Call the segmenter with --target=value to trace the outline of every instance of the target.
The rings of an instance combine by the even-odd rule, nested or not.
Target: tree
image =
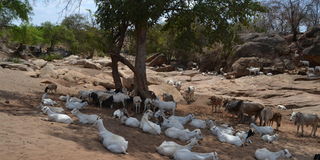
[[[29,19],[28,15],[31,13],[32,9],[28,1],[26,0],[1,0],[0,3],[0,29],[9,25],[11,21],[15,19],[19,19],[23,21],[28,21]]]
[[[64,26],[60,25],[55,25],[49,22],[45,22],[41,24],[41,29],[43,33],[44,42],[50,45],[49,49],[53,50],[56,44],[57,44],[60,42],[64,42],[70,46],[74,40],[74,36],[72,32]]]
[[[307,7],[307,13],[306,20],[304,21],[307,27],[308,28],[312,28],[310,27],[316,26],[320,24],[320,0],[311,0],[311,1]]]
[[[19,26],[14,26],[9,29],[10,36],[11,40],[25,44],[35,45],[43,42],[43,39],[42,32],[39,28],[29,24],[23,24]]]
[[[114,64],[119,60],[125,62],[119,54],[122,46],[126,31],[130,28],[134,29],[136,41],[136,54],[135,65],[133,68],[131,64],[127,64],[134,72],[135,78],[135,92],[144,98],[148,96],[148,90],[146,74],[146,67],[145,62],[147,49],[146,45],[147,39],[147,33],[148,29],[159,21],[159,19],[163,17],[167,19],[168,23],[168,28],[174,27],[187,30],[191,30],[192,25],[196,22],[205,26],[205,32],[209,35],[218,35],[215,37],[210,37],[209,42],[217,41],[226,42],[230,39],[224,40],[228,31],[221,33],[219,32],[224,30],[233,24],[239,22],[245,23],[247,19],[257,11],[262,10],[259,3],[248,0],[241,1],[233,0],[202,0],[198,1],[168,0],[165,1],[161,0],[147,1],[139,0],[111,0],[107,1],[101,0],[96,1],[98,8],[97,13],[97,21],[103,29],[111,31],[111,38],[114,50],[114,51],[111,57]],[[117,88],[119,87],[118,83],[120,78],[113,76]],[[112,68],[117,67],[115,64]],[[113,68],[113,72],[117,70]]]

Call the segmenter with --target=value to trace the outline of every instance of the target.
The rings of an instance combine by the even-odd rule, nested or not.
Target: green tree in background
[[[52,50],[53,50],[55,46],[59,43],[64,43],[67,47],[71,46],[71,45],[75,39],[74,36],[74,35],[67,27],[60,25],[55,25],[50,22],[46,22],[40,25],[42,26],[40,27],[43,33],[43,36],[44,42],[50,46],[49,49]]]

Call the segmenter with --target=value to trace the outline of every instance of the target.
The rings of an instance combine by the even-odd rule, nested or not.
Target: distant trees
[[[301,28],[307,29],[315,26],[319,25],[320,17],[320,0],[265,0],[263,4],[268,8],[268,12],[262,13],[258,19],[258,25],[262,28],[269,32],[284,33],[293,33],[293,41],[297,40],[297,35],[300,31]]]

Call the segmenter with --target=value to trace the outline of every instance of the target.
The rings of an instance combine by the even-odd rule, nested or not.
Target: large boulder
[[[319,66],[320,64],[320,41],[317,43],[316,43],[309,47],[304,49],[303,51],[303,55],[305,59],[311,62],[311,64]]]
[[[249,75],[249,72],[247,68],[252,67],[261,67],[259,62],[259,58],[255,57],[244,57],[242,58],[241,58],[236,61],[232,64],[232,69],[235,74],[236,79],[237,78],[242,76]]]
[[[236,47],[236,52],[235,56],[239,58],[242,57],[254,57],[267,58],[271,59],[281,56],[279,55],[284,55],[288,54],[289,51],[286,40],[280,36],[276,34],[258,34],[250,33],[252,34],[244,35],[246,34],[240,35],[240,39],[242,39],[245,43]]]
[[[102,66],[100,64],[91,62],[92,61],[85,60],[83,65],[85,69],[86,68],[90,68],[94,69],[101,70]]]
[[[58,75],[56,72],[55,66],[52,64],[48,64],[40,70],[40,77],[45,78],[59,78],[57,77]]]
[[[38,67],[40,69],[44,67],[48,62],[42,59],[33,59],[35,60],[30,60],[31,62],[32,63]]]
[[[162,54],[159,55],[153,59],[149,64],[148,62],[148,66],[160,66],[166,63],[167,61],[166,56]]]
[[[161,67],[160,67],[154,70],[157,72],[168,72],[176,70],[175,69],[175,67],[170,65],[169,66]]]
[[[160,53],[156,53],[158,54],[155,54],[151,56],[146,59],[146,63],[148,63],[152,61],[157,57],[162,54]]]
[[[7,62],[1,62],[0,65],[2,68],[6,68],[14,70],[27,71],[33,71],[31,68],[24,64],[17,63]]]

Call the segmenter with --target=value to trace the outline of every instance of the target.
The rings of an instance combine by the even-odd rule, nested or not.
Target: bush
[[[48,61],[52,61],[56,59],[61,59],[64,57],[62,55],[54,53],[49,54],[41,55],[40,58],[45,60]]]

